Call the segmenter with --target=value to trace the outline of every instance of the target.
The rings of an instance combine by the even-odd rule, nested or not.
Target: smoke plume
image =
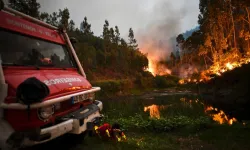
[[[170,53],[174,51],[175,45],[175,38],[180,32],[181,34],[181,24],[182,20],[188,13],[187,8],[186,10],[185,4],[180,8],[172,7],[171,2],[167,1],[168,2],[163,2],[156,4],[153,11],[148,17],[153,17],[153,21],[148,24],[145,28],[140,30],[136,33],[140,50],[142,52],[148,56],[149,62],[149,71],[153,73],[154,75],[157,74],[169,74],[172,72],[166,68],[167,67],[159,64],[160,61],[165,61],[169,59]],[[164,67],[165,68],[163,72],[162,71],[163,66]],[[161,71],[160,71],[156,68],[161,68]]]

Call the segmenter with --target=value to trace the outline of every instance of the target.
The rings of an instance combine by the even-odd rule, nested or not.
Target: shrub
[[[145,77],[139,76],[135,79],[134,83],[136,87],[137,86],[139,88],[150,88],[154,86],[153,78],[154,79],[155,78],[151,77]]]
[[[109,96],[116,95],[121,92],[126,92],[133,87],[133,84],[131,80],[105,80],[101,81],[93,82],[92,85],[95,86],[101,87],[101,91],[98,92],[98,95],[101,96]]]
[[[166,88],[175,86],[178,84],[174,81],[176,80],[171,79],[171,80],[163,76],[157,76],[154,78],[155,86],[158,88]]]

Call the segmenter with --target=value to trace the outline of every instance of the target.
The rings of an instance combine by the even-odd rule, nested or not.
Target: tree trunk
[[[203,58],[205,63],[206,69],[208,69],[205,57],[203,54]]]
[[[246,6],[246,10],[248,19],[249,31],[250,29],[250,16],[248,8]]]
[[[235,27],[233,14],[232,9],[231,0],[229,1],[230,5],[230,11],[233,28],[234,36],[234,47],[237,48],[236,37]]]
[[[247,6],[246,9],[248,20],[249,30],[250,32],[250,16],[249,11]],[[249,38],[247,42],[248,42],[248,49],[247,52],[248,50],[249,52],[250,48]]]

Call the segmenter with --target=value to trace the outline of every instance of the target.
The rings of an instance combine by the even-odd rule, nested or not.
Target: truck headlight
[[[43,120],[49,119],[54,113],[55,110],[54,105],[50,105],[52,106],[46,106],[38,109],[38,117]]]

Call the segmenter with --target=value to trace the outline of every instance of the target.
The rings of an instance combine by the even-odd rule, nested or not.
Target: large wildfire
[[[157,60],[153,59],[149,56],[148,57],[149,63],[148,68],[149,69],[145,70],[151,72],[154,76],[159,75],[166,75],[171,74],[171,70],[167,68],[167,66],[158,62]]]
[[[137,31],[136,35],[138,40],[139,48],[142,53],[146,54],[149,61],[149,65],[147,71],[151,72],[154,76],[157,75],[163,75],[172,74],[172,71],[165,64],[160,62],[165,62],[170,59],[170,54],[176,46],[176,42],[175,36],[180,32],[183,19],[185,17],[192,13],[192,10],[186,7],[189,2],[183,2],[180,8],[175,9],[170,1],[162,1],[153,6],[152,13],[149,14],[148,18],[151,18],[150,22],[144,26],[146,27],[141,29]],[[171,15],[175,13],[177,15]]]
[[[147,71],[151,72],[154,76],[159,75],[164,75],[171,74],[171,70],[169,69],[168,68],[165,63],[160,63],[167,60],[169,56],[169,49],[171,49],[171,48],[168,43],[170,42],[167,40],[163,41],[159,41],[159,42],[153,39],[146,37],[145,37],[139,41],[141,41],[140,48],[140,50],[141,52],[146,54],[149,62],[148,67],[146,71]]]

